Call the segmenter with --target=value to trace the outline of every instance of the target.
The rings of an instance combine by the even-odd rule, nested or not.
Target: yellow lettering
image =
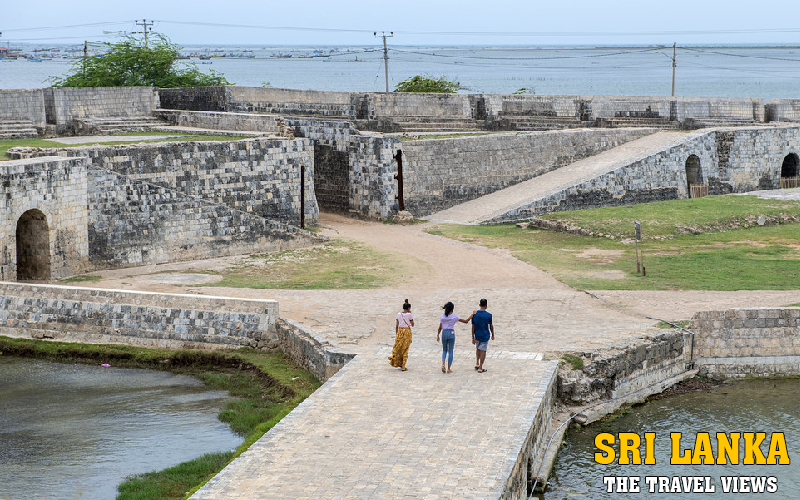
[[[769,450],[769,455],[766,462],[770,464],[790,465],[790,461],[786,445],[784,433],[780,432],[781,433],[772,433]],[[776,461],[776,455],[781,457]]]
[[[709,433],[704,432],[702,433],[697,433],[694,447],[694,451],[691,463],[694,465],[703,464],[714,465],[714,457],[711,445]],[[701,462],[701,455],[703,459]]]
[[[630,464],[641,465],[641,457],[639,447],[641,443],[641,439],[639,435],[635,433],[619,433],[620,447],[620,452],[619,465],[628,465]],[[628,451],[631,451],[631,458],[629,459]]]
[[[684,454],[680,448],[681,432],[673,432],[670,434],[672,445],[672,453],[670,463],[672,465],[687,465],[691,464],[691,455],[686,449]]]
[[[615,438],[613,434],[607,433],[600,433],[595,438],[595,445],[601,452],[595,453],[595,462],[599,464],[607,465],[612,463],[615,459],[615,451],[609,444],[615,444]]]
[[[753,464],[764,465],[767,463],[762,451],[761,451],[760,446],[766,436],[766,433],[760,432],[758,433],[745,433],[743,434],[745,445],[744,453],[745,457],[743,463],[745,465],[755,465]]]
[[[649,432],[645,434],[645,459],[644,464],[649,465],[655,465],[656,461],[654,457],[654,445],[655,433]]]
[[[718,451],[717,464],[728,464],[728,459],[732,465],[739,465],[739,440],[742,434],[738,433],[731,433],[729,437],[726,433],[717,433],[716,435],[718,443]]]

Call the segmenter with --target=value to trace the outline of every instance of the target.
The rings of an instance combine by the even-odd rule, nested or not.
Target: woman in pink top
[[[454,309],[454,303],[448,302],[443,306],[444,312],[440,319],[440,323],[437,335],[437,342],[440,342],[440,334],[443,348],[441,369],[443,373],[452,373],[451,367],[453,360],[453,353],[455,342],[455,337],[454,326],[456,322],[468,323],[472,316],[466,319],[462,319],[453,313]],[[448,359],[447,369],[445,369],[445,359]]]
[[[408,356],[408,352],[412,338],[412,333],[411,329],[414,325],[413,316],[411,312],[411,306],[407,299],[406,299],[403,305],[403,311],[397,314],[396,321],[396,338],[392,354],[389,358],[391,366],[401,368],[401,371],[407,371],[406,364]]]

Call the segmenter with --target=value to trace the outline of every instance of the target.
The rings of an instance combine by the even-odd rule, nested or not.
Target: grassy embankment
[[[213,453],[168,469],[134,476],[119,486],[118,500],[164,500],[183,499],[202,485],[270,429],[320,385],[319,381],[308,372],[295,366],[281,353],[266,353],[245,349],[229,352],[146,349],[119,345],[90,345],[0,337],[0,354],[24,356],[59,362],[80,362],[89,363],[110,362],[118,367],[155,369],[191,375],[201,380],[211,389],[228,391],[235,399],[228,403],[219,416],[220,420],[229,424],[232,430],[246,439],[235,452]]]
[[[710,196],[705,198],[652,203],[638,205],[546,214],[542,218],[562,221],[605,237],[582,236],[552,231],[520,229],[513,225],[483,226],[440,225],[428,230],[432,233],[493,248],[508,248],[519,259],[536,266],[576,289],[659,290],[731,290],[794,289],[800,287],[800,223],[789,220],[800,216],[800,201],[761,200],[753,196]],[[646,276],[637,275],[634,238],[634,219],[641,222]],[[768,218],[768,225],[759,226],[756,221],[761,214]]]
[[[8,160],[12,159],[7,154],[8,149],[15,147],[60,148],[67,148],[96,145],[110,145],[108,146],[145,143],[170,142],[203,141],[234,141],[248,138],[248,136],[199,135],[188,134],[177,132],[144,131],[127,133],[113,134],[114,137],[119,137],[119,140],[103,141],[93,141],[80,144],[63,144],[53,140],[33,138],[31,139],[20,139],[0,140],[0,161]],[[139,140],[126,140],[125,136],[166,136],[164,135],[173,136],[165,139]]]

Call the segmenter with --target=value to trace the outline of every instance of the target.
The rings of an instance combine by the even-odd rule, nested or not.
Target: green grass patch
[[[507,248],[516,257],[549,273],[561,281],[577,289],[674,290],[680,289],[712,290],[797,289],[800,282],[800,222],[771,226],[758,226],[721,232],[676,236],[672,239],[645,241],[643,250],[646,276],[637,273],[635,246],[606,238],[596,238],[549,231],[519,229],[512,225],[482,226],[441,225],[430,229],[431,233],[492,248]],[[666,213],[656,221],[658,227],[667,228],[672,214]],[[611,209],[605,209],[607,220],[620,219]],[[750,197],[731,196],[737,199]],[[624,210],[632,207],[617,207]]]
[[[582,369],[584,364],[582,358],[578,356],[571,354],[562,354],[562,360],[566,362],[567,364],[571,365],[574,370],[578,370]]]
[[[441,134],[412,136],[403,136],[401,139],[402,142],[413,142],[411,141],[446,139],[464,137],[483,136],[501,133],[509,133],[507,132],[464,132],[466,133]]]
[[[139,133],[135,132],[113,135],[121,138],[118,140],[92,141],[80,144],[63,144],[53,140],[33,138],[31,139],[22,139],[0,140],[0,161],[12,159],[7,154],[8,149],[15,147],[58,148],[72,148],[84,146],[99,145],[122,145],[144,143],[171,142],[206,141],[235,141],[250,138],[250,136],[230,136],[220,135],[186,134],[167,132],[148,131]],[[163,139],[141,140],[125,140],[124,136],[165,136],[163,135],[178,136]]]
[[[708,232],[755,226],[759,215],[774,217],[800,214],[800,202],[788,200],[772,200],[743,195],[727,195],[679,200],[674,200],[634,205],[542,214],[539,218],[563,221],[592,232],[612,235],[618,238],[634,238],[634,219],[641,223],[643,239]]]
[[[221,281],[200,286],[264,289],[361,289],[378,288],[397,282],[397,276],[416,276],[429,270],[428,265],[418,259],[397,253],[380,251],[363,244],[343,239],[336,239],[328,243],[310,248],[289,251],[273,254],[253,255],[246,261],[236,266],[220,272],[213,272],[224,276]]]
[[[102,345],[39,341],[27,339],[16,339],[0,336],[0,354],[30,357],[58,362],[107,363],[119,367],[156,369],[195,376],[211,389],[228,391],[235,399],[226,404],[220,414],[220,420],[228,423],[234,431],[245,438],[244,443],[233,453],[210,454],[165,470],[135,476],[120,485],[117,500],[152,500],[181,499],[204,484],[234,458],[238,456],[262,436],[294,408],[320,386],[320,382],[309,372],[296,366],[282,352],[267,352],[244,349],[233,351],[206,351],[151,349],[120,345]]]
[[[657,328],[662,329],[669,329],[677,327],[682,328],[686,328],[689,324],[691,320],[683,320],[681,321],[670,321],[672,322],[659,321],[656,325]]]
[[[98,282],[102,280],[102,277],[97,275],[79,275],[59,280],[64,283],[89,282]]]

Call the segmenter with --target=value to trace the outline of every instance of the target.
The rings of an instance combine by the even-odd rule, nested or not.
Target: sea
[[[680,46],[675,49],[670,45],[662,47],[598,47],[576,46],[541,47],[507,46],[486,47],[474,46],[427,47],[417,46],[389,46],[385,55],[382,47],[216,46],[187,46],[183,48],[181,64],[195,64],[200,71],[221,73],[231,84],[253,87],[264,86],[308,90],[382,92],[387,88],[386,69],[389,91],[406,78],[422,74],[458,82],[463,92],[500,94],[519,93],[554,95],[600,95],[671,96],[674,64],[675,96],[760,98],[766,101],[779,98],[800,98],[800,45],[749,46]],[[75,46],[22,46],[18,50],[33,57],[0,60],[0,90],[48,87],[52,77],[65,76],[80,59]]]

